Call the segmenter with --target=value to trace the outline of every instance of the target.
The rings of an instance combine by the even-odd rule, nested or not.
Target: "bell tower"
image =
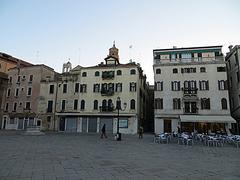
[[[115,44],[115,40],[113,43],[113,48],[112,46],[109,50],[109,55],[105,58],[106,64],[115,64],[115,65],[119,64],[119,56],[118,52],[119,52],[118,48],[116,48]]]

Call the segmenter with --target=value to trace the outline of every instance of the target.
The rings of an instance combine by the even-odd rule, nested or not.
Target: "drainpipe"
[[[56,112],[57,102],[58,88],[58,80],[56,83],[56,90],[55,99],[54,108],[53,119],[54,123],[53,121],[54,124],[54,126],[53,130],[56,131]]]

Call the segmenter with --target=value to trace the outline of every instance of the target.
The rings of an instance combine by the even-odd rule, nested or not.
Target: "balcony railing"
[[[108,90],[102,89],[101,92],[101,94],[106,96],[110,96],[114,95],[114,91],[112,90]]]
[[[171,62],[172,63],[183,63],[198,62],[202,62],[217,61],[224,61],[224,57],[223,56],[209,57],[201,57],[187,58],[183,58],[167,59],[159,59],[159,56],[158,56],[154,58],[154,63],[156,64],[167,63]]]
[[[186,95],[197,95],[198,88],[182,88],[183,94]]]
[[[101,112],[113,112],[113,107],[111,106],[101,106],[99,107],[100,111]]]
[[[113,79],[114,77],[114,71],[104,71],[102,74],[102,79]]]
[[[183,113],[186,114],[198,114],[198,108],[191,108],[193,109],[187,108],[183,108]]]

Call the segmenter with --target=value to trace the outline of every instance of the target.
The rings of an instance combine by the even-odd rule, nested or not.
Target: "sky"
[[[147,81],[153,84],[153,49],[179,47],[223,45],[223,52],[226,53],[229,45],[233,45],[240,44],[240,0],[123,0],[119,1],[115,0],[12,0],[0,0],[0,51],[35,64],[45,64],[51,67],[57,72],[61,72],[63,63],[70,61],[73,67],[80,65],[85,67],[100,64],[108,54],[108,51],[115,41],[116,46],[119,50],[120,59],[120,63],[128,63],[130,59],[141,65],[147,77]]]

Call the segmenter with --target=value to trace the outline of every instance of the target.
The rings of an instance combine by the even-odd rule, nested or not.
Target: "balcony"
[[[103,72],[102,73],[102,79],[114,79],[114,71],[105,71]]]
[[[198,114],[198,108],[191,108],[193,109],[187,108],[183,108],[183,114],[188,115],[194,114]]]
[[[101,112],[113,112],[113,107],[111,106],[101,106],[99,107],[100,111]]]
[[[114,95],[114,91],[113,90],[109,90],[103,89],[101,91],[101,95],[106,96],[110,96]]]
[[[197,95],[198,88],[182,88],[183,94],[186,95]]]

